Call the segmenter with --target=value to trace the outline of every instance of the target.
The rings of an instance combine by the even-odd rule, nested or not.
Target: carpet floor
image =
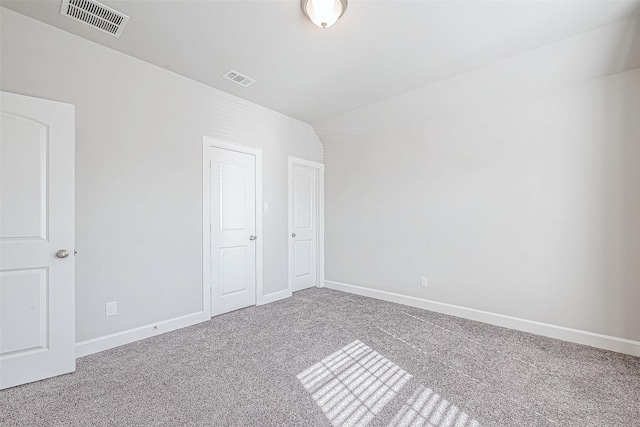
[[[0,426],[452,426],[640,426],[640,358],[616,353],[331,290],[314,288],[297,293],[291,298],[263,306],[253,307],[218,316],[207,322],[78,359],[75,373],[0,391]]]

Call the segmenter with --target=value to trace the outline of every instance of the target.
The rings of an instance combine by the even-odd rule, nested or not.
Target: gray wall
[[[313,125],[325,146],[326,220],[326,280],[334,281],[634,340],[640,340],[640,102],[640,56],[637,21],[633,19],[607,26],[463,75]],[[421,274],[429,277],[429,288],[419,287]]]
[[[76,161],[77,293],[77,342],[200,311],[202,304],[202,135],[263,149],[264,173],[264,201],[270,203],[270,211],[264,213],[264,292],[269,293],[287,288],[287,156],[291,155],[319,162],[323,161],[323,148],[313,129],[309,125],[211,88],[2,8],[1,90],[74,104],[76,108]],[[104,303],[118,301],[119,316],[104,318]]]

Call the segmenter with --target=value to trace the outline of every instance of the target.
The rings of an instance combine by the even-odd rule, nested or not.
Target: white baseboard
[[[331,281],[325,281],[325,287],[332,289],[423,309],[485,323],[558,339],[636,356],[640,356],[640,342],[591,332],[563,327],[489,312],[405,295]]]
[[[292,296],[292,293],[287,289],[286,289],[282,291],[273,292],[262,296],[257,304],[258,305],[262,305],[277,301],[283,299],[287,298]]]
[[[187,315],[143,326],[88,340],[76,343],[75,350],[77,358],[89,355],[133,342],[189,326],[208,320],[202,311]]]

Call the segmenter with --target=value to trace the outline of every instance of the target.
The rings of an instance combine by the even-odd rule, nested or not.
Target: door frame
[[[203,135],[203,168],[202,181],[203,185],[202,230],[203,275],[202,288],[202,306],[204,320],[210,320],[212,311],[211,302],[211,243],[210,194],[210,148],[218,148],[247,154],[254,155],[256,160],[255,182],[256,190],[256,291],[256,305],[262,305],[263,287],[263,219],[262,202],[263,198],[262,185],[262,150],[257,148],[239,144],[226,142],[215,138]]]
[[[316,240],[317,246],[316,251],[317,257],[316,279],[317,283],[316,287],[324,287],[325,274],[324,257],[324,164],[292,156],[288,156],[288,191],[287,196],[288,200],[287,221],[288,226],[287,241],[287,261],[288,265],[287,272],[287,283],[290,296],[292,292],[292,272],[293,266],[290,261],[293,248],[293,243],[290,237],[293,231],[291,214],[293,206],[293,200],[292,193],[293,189],[292,182],[292,176],[293,166],[297,165],[311,168],[316,170],[317,178],[317,229]]]

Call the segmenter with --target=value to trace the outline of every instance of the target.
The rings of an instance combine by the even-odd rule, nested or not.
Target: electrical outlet
[[[113,316],[117,315],[117,302],[109,302],[105,304],[105,315],[106,317]]]
[[[428,280],[427,276],[422,276],[420,286],[423,287],[428,287]]]
[[[269,210],[269,203],[265,203],[264,202],[263,207],[264,212],[268,212]]]

